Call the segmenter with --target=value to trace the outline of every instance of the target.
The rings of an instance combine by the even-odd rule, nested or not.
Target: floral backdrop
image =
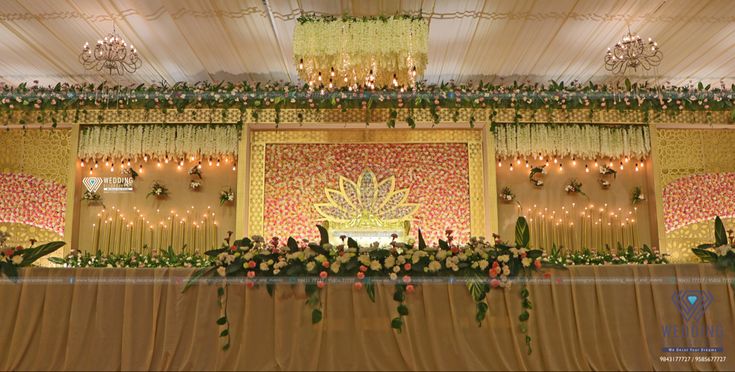
[[[0,223],[19,223],[33,226],[53,231],[61,235],[64,233],[64,217],[66,198],[66,187],[53,181],[40,179],[29,175],[14,173],[0,173]]]
[[[666,185],[663,192],[664,212],[665,227],[667,232],[694,223],[707,220],[713,220],[715,216],[726,217],[735,217],[735,173],[714,173],[712,174],[696,175],[680,178]]]
[[[327,202],[324,188],[338,189],[339,175],[355,181],[364,169],[370,168],[380,180],[392,176],[396,176],[396,189],[410,188],[408,202],[421,204],[411,223],[411,235],[416,237],[417,229],[421,228],[427,239],[435,240],[441,237],[447,228],[452,228],[461,240],[469,239],[470,211],[468,153],[466,144],[442,143],[438,144],[270,144],[266,146],[265,165],[265,210],[264,223],[266,234],[275,236],[317,239],[319,234],[314,226],[320,217],[312,205]]]

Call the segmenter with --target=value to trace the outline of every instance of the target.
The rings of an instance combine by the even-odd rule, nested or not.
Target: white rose
[[[265,262],[261,262],[260,266],[259,264],[259,269],[262,271],[268,271],[269,267],[267,263]]]
[[[14,265],[18,265],[23,261],[23,257],[20,255],[14,255],[12,258],[12,262]]]
[[[441,265],[440,262],[436,261],[433,261],[429,263],[428,268],[430,271],[435,272],[441,269]]]
[[[406,260],[404,256],[399,256],[397,259],[397,263],[400,265],[402,265],[406,263]]]
[[[497,260],[502,263],[507,263],[509,261],[510,257],[507,255],[500,255],[502,256],[498,256]]]
[[[486,260],[480,260],[479,263],[479,268],[484,271],[489,265],[489,262]]]
[[[506,276],[510,275],[510,270],[509,266],[505,265],[507,266],[504,266],[502,272],[504,273],[502,274]]]
[[[316,265],[315,262],[311,261],[306,264],[306,270],[310,272],[311,271],[313,271]]]
[[[336,262],[332,263],[331,268],[332,272],[336,273],[335,274],[339,272],[341,265],[339,261],[334,261]]]
[[[370,262],[370,269],[374,271],[378,271],[381,269],[381,265],[379,261],[375,260],[374,260]]]
[[[390,279],[394,281],[397,280],[397,274],[393,273],[390,273]]]
[[[398,273],[400,270],[400,266],[394,266],[392,270],[394,273]]]
[[[394,266],[395,264],[395,257],[391,255],[386,258],[384,262],[384,266],[387,268],[390,268]]]
[[[280,273],[280,269],[274,269],[273,272],[274,275],[278,275]]]
[[[218,267],[216,271],[217,271],[218,275],[224,277],[226,273],[226,270],[224,266],[219,266],[221,267]]]
[[[522,263],[523,267],[529,267],[531,265],[532,261],[532,259],[526,257],[522,259]]]

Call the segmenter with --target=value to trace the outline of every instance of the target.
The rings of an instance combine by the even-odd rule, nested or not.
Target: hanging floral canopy
[[[419,77],[423,75],[427,62],[429,21],[419,16],[401,16],[364,18],[346,17],[340,18],[330,17],[307,16],[299,18],[294,31],[293,46],[295,61],[298,66],[299,75],[302,80],[317,85],[332,86],[412,86]]]

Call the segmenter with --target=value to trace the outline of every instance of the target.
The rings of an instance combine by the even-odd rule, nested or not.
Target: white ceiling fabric
[[[297,17],[302,13],[350,14],[360,16],[422,11],[430,17],[429,60],[425,77],[429,82],[479,80],[499,82],[517,80],[543,83],[549,80],[606,82],[616,79],[603,68],[604,51],[621,38],[628,27],[645,38],[651,37],[659,43],[664,57],[657,71],[639,71],[638,75],[628,73],[631,79],[684,84],[691,80],[717,84],[722,80],[729,84],[735,80],[735,2],[728,0],[697,1],[685,0],[651,1],[613,0],[394,0],[369,1],[353,0],[212,0],[3,0],[0,4],[0,81],[13,84],[35,80],[48,84],[59,82],[100,82],[104,80],[122,84],[211,80],[278,80],[295,81],[297,75],[292,54],[292,36]],[[138,49],[144,65],[136,73],[119,76],[85,70],[77,59],[86,40],[93,44],[111,30],[113,21],[123,38]]]

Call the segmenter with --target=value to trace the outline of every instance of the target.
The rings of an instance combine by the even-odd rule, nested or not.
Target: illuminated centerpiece
[[[410,222],[419,205],[414,203],[407,203],[410,189],[395,190],[395,175],[379,181],[374,173],[366,168],[355,182],[343,176],[339,176],[339,190],[326,188],[325,192],[328,203],[314,204],[315,208],[325,221],[332,241],[339,241],[339,237],[343,235],[351,237],[360,243],[367,244],[377,241],[381,243],[387,243],[391,241],[391,234],[398,234],[398,240],[403,240],[407,235],[410,229]]]

